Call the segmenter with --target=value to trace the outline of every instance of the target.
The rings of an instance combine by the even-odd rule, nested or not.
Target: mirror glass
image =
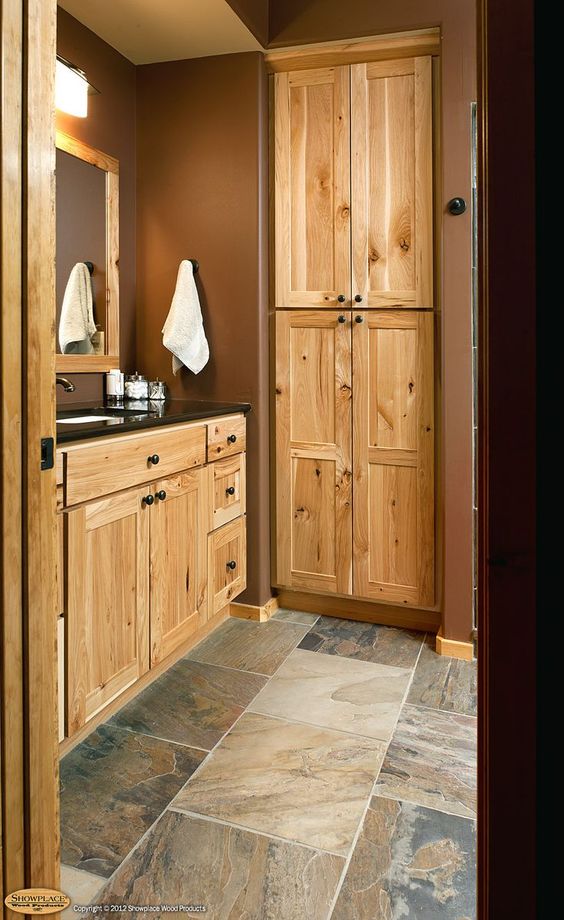
[[[56,372],[101,372],[119,367],[119,167],[117,159],[57,130],[56,147],[56,294],[57,345]]]
[[[106,304],[106,208],[105,194],[106,172],[61,150],[56,151],[56,240],[57,354],[105,354]],[[90,263],[86,270],[74,271],[76,265]],[[91,333],[92,322],[97,330]],[[63,301],[66,310],[62,316]],[[88,295],[88,284],[91,290]]]

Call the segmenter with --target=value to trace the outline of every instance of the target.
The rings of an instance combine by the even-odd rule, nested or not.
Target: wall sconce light
[[[88,95],[99,93],[88,81],[84,72],[59,55],[57,55],[56,66],[55,97],[55,104],[57,109],[77,117],[86,117],[88,110]]]

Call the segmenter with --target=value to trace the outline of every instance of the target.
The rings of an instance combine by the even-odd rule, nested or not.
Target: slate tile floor
[[[181,904],[206,905],[206,915],[215,920],[404,920],[472,920],[475,916],[476,664],[440,658],[422,633],[282,610],[264,625],[231,618],[72,751],[61,762],[62,886],[76,904],[135,905]],[[114,915],[130,915],[126,907]]]

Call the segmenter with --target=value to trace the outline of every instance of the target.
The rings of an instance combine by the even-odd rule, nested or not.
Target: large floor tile
[[[476,719],[472,717],[409,705],[405,705],[387,752],[375,789],[377,794],[435,808],[449,813],[472,817],[476,814]]]
[[[385,745],[379,741],[306,725],[289,723],[254,713],[245,713],[208,759],[201,769],[176,797],[172,807],[211,816],[343,855],[348,852],[382,760]]]
[[[135,905],[168,903],[206,906],[205,916],[213,920],[237,919],[256,920],[325,920],[344,864],[339,857],[194,817],[167,811],[139,847],[123,865],[103,892],[100,903]],[[127,911],[113,916],[132,916]]]
[[[374,797],[371,802],[332,916],[332,920],[473,920],[476,910],[475,899],[475,822],[470,820],[407,803]]]
[[[307,632],[307,626],[290,623],[283,623],[272,620],[262,623],[230,618],[188,654],[189,659],[216,665],[250,671],[268,676],[274,673],[280,664],[300,641]]]
[[[415,672],[409,695],[408,702],[418,705],[475,716],[477,712],[477,662],[460,660],[438,655],[435,651],[435,636],[429,636],[423,647]]]
[[[77,916],[77,911],[73,910],[74,905],[85,906],[97,902],[97,898],[105,883],[105,879],[97,875],[62,864],[60,878],[60,890],[71,899],[71,905],[58,915],[63,920]]]
[[[391,738],[412,671],[364,661],[319,654],[296,648],[250,705],[251,711],[358,734],[385,741]]]
[[[291,622],[311,627],[319,619],[319,615],[283,608],[279,608],[272,617],[273,620]]]
[[[210,750],[233,724],[268,678],[242,671],[220,668],[194,661],[183,659],[178,662],[137,697],[125,706],[110,720],[110,724],[191,746]]]
[[[299,644],[302,649],[389,665],[394,667],[411,668],[415,666],[424,638],[424,633],[331,617],[321,617]]]
[[[159,740],[103,724],[63,759],[60,766],[61,794],[61,858],[64,863],[108,878],[187,780],[205,756],[205,752]]]

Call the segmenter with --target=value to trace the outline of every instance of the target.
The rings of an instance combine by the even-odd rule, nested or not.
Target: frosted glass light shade
[[[57,109],[77,117],[86,117],[88,108],[88,84],[84,78],[61,61],[57,59],[56,64],[55,101]]]

